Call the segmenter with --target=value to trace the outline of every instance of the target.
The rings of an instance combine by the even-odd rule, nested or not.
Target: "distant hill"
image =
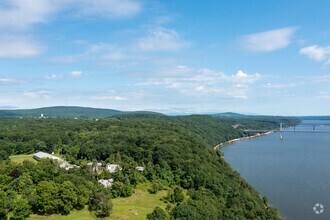
[[[303,118],[295,117],[276,116],[264,115],[247,115],[236,113],[231,112],[227,112],[225,113],[221,113],[210,115],[216,118],[225,118],[233,120],[238,120],[261,121],[268,122],[270,121],[274,123],[282,123],[287,124],[298,123]]]
[[[301,117],[297,117],[300,118],[302,120],[330,120],[330,116],[299,116]]]
[[[40,117],[42,113],[44,117],[63,117],[72,118],[76,117],[81,118],[97,118],[108,117],[117,115],[134,114],[160,114],[160,113],[144,111],[135,111],[129,112],[125,111],[121,111],[110,109],[93,108],[87,107],[65,106],[57,106],[53,107],[49,107],[32,109],[10,110],[0,110],[0,117]]]
[[[247,115],[231,112],[226,112],[222,113],[219,113],[211,115],[215,117],[230,118],[245,118],[250,116],[248,115]]]

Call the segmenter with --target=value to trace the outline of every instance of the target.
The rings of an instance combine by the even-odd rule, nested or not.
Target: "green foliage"
[[[169,191],[168,195],[165,198],[165,200],[169,202],[174,204],[177,203],[181,203],[184,199],[185,195],[184,197],[183,189],[180,187],[175,187],[173,191]]]
[[[110,198],[110,194],[104,188],[100,187],[97,187],[92,190],[92,194],[89,201],[89,210],[93,212],[96,217],[105,217],[109,216],[112,209],[112,204]]]
[[[41,181],[37,186],[36,190],[37,198],[36,204],[34,206],[37,212],[41,213],[50,214],[57,213],[58,207],[59,209],[60,202],[58,198],[58,190],[59,190],[56,184],[52,181]]]
[[[26,199],[21,199],[23,198],[19,199],[15,202],[15,208],[13,210],[13,216],[9,219],[14,220],[22,220],[27,218],[31,213],[32,215],[31,206],[28,200]]]
[[[159,179],[156,179],[152,181],[151,188],[150,187],[149,191],[151,194],[155,194],[159,191],[163,189],[163,185]]]
[[[113,198],[122,197],[128,197],[132,195],[133,191],[133,189],[131,185],[129,184],[125,184],[121,182],[116,182],[112,185],[111,190]]]
[[[168,196],[168,201],[175,204],[167,208],[172,219],[279,219],[277,210],[269,207],[268,202],[264,199],[221,158],[216,156],[212,147],[220,142],[250,134],[244,129],[276,129],[279,121],[297,122],[289,118],[236,119],[205,116],[168,117],[159,115],[124,115],[97,120],[80,120],[51,118],[42,120],[29,118],[22,119],[0,118],[0,151],[4,151],[7,155],[20,154],[31,154],[37,151],[54,152],[60,153],[62,158],[67,159],[81,167],[68,170],[60,168],[57,163],[49,159],[42,160],[37,163],[26,161],[19,163],[0,162],[0,195],[5,200],[0,200],[0,216],[7,216],[10,211],[17,213],[17,218],[23,215],[25,209],[40,214],[69,214],[72,209],[83,209],[85,205],[89,205],[89,209],[95,216],[102,217],[110,215],[112,207],[110,198],[131,196],[137,183],[151,181],[150,193],[155,193],[164,188],[171,188],[175,189]],[[86,166],[89,161],[119,164],[123,169],[117,173],[101,172],[94,172]],[[114,178],[114,182],[111,188],[106,189],[96,181],[101,178],[106,179]],[[135,166],[142,166],[146,169],[142,172],[136,171]],[[187,200],[183,197],[182,188],[188,192]],[[22,198],[24,202],[18,203],[13,202],[18,198]]]
[[[0,219],[6,219],[9,212],[10,211],[13,209],[13,205],[14,199],[11,193],[5,192],[0,189]]]
[[[9,153],[8,152],[4,150],[0,150],[0,162],[4,161],[9,159]]]
[[[167,212],[162,209],[163,208],[157,207],[153,210],[153,212],[147,215],[147,219],[150,220],[168,220],[170,219]]]
[[[69,214],[72,209],[76,206],[77,206],[78,201],[78,197],[76,188],[73,184],[73,183],[69,181],[66,181],[59,185],[59,199],[61,200],[60,209],[63,211],[60,211],[64,214]]]

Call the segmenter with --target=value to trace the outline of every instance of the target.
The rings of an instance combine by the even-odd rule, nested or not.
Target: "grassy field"
[[[34,159],[33,158],[33,154],[29,155],[14,155],[9,157],[12,162],[17,163],[21,163],[25,160],[31,161],[34,162],[38,162]]]
[[[150,194],[148,191],[149,184],[144,184],[138,186],[135,190],[134,194],[130,197],[126,198],[118,198],[112,200],[113,205],[113,209],[110,217],[104,219],[107,220],[145,220],[148,213],[152,212],[155,207],[157,206],[165,208],[166,204],[160,200],[163,197],[167,194],[166,190],[161,191],[156,194]],[[72,211],[70,215],[66,216],[58,215],[44,216],[32,215],[29,220],[87,220],[97,219],[91,215],[87,209],[79,211]]]

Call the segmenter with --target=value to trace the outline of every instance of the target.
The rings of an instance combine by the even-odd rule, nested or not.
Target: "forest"
[[[135,114],[131,115],[120,115],[101,119],[40,118],[0,118],[0,219],[26,219],[32,213],[42,215],[60,214],[67,215],[73,210],[87,208],[96,217],[104,217],[111,216],[112,205],[111,200],[117,197],[130,197],[139,183],[150,182],[150,193],[155,193],[164,188],[172,189],[164,199],[169,203],[165,210],[158,207],[146,217],[150,219],[281,219],[276,208],[271,207],[266,198],[261,196],[212,149],[214,145],[236,138],[254,134],[246,130],[261,129],[276,129],[281,121],[290,126],[299,123],[299,119],[282,117],[246,118],[228,118],[198,115],[172,117],[154,114]],[[21,163],[14,163],[9,160],[10,155],[32,154],[39,151],[52,152],[73,164],[80,166],[67,170],[59,167],[58,162],[45,158],[39,162],[25,161]],[[107,171],[96,172],[88,168],[87,162],[115,163],[122,167],[121,171],[112,174]],[[98,179],[114,178],[112,187],[106,188],[99,184]],[[134,168],[141,165],[146,169],[141,173]]]

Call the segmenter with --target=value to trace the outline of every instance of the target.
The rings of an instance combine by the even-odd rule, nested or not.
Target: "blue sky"
[[[330,115],[330,16],[328,12],[330,2],[325,0],[308,1],[271,0],[267,1],[255,0],[211,0],[207,1],[169,0],[155,1],[135,0],[0,0],[0,108],[30,108],[59,105],[100,107],[124,110],[151,110],[166,113],[202,113],[231,111],[245,113],[285,115]]]

